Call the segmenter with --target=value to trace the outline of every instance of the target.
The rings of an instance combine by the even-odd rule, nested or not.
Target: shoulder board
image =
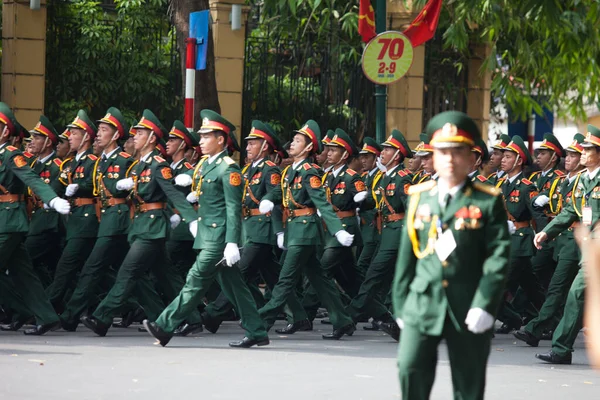
[[[93,154],[89,154],[88,156],[90,160],[91,159],[93,161],[99,160],[98,159],[98,157]]]
[[[53,161],[55,165],[58,165],[56,166],[61,167],[62,163],[62,162],[59,158],[55,158]]]
[[[488,176],[487,179],[490,179],[497,176],[497,172],[494,172]]]
[[[404,177],[410,175],[411,171],[407,169],[403,169],[403,170],[398,171],[398,175],[402,177]]]
[[[314,167],[310,164],[308,163],[304,163],[306,164],[303,164],[303,168],[306,170],[309,170]]]
[[[529,176],[529,180],[531,180],[535,178],[536,176],[540,174],[540,171],[536,171],[534,172]],[[524,178],[523,180],[525,180]]]
[[[266,160],[265,162],[267,166],[274,167],[278,165],[273,162],[269,160]]]
[[[490,195],[497,196],[501,193],[500,189],[495,187],[488,184],[484,184],[479,182],[473,182],[473,187],[477,190],[485,193]]]
[[[433,180],[431,180],[426,182],[414,185],[411,185],[408,189],[408,194],[410,195],[423,192],[428,191],[432,189],[437,185],[437,181]]]
[[[320,169],[321,168],[318,164],[312,163],[311,166],[316,169]]]
[[[235,164],[235,161],[231,158],[229,156],[225,156],[224,158],[223,156],[223,160],[229,165]]]
[[[487,178],[485,178],[485,177],[481,175],[477,175],[477,177],[476,177],[479,181],[484,182],[488,181],[487,180]]]
[[[529,180],[524,178],[520,180],[522,181],[521,182],[525,184],[526,185],[530,185],[534,184]]]
[[[193,165],[188,162],[184,162],[184,166],[189,169],[193,169]]]
[[[356,175],[356,171],[352,170],[354,169],[348,168],[346,171],[346,173],[350,175],[351,176],[352,176]]]
[[[566,176],[565,175],[565,173],[563,171],[559,170],[555,170],[554,172],[557,176],[562,177]]]
[[[160,156],[156,155],[152,157],[159,163],[166,162],[166,160]]]
[[[361,178],[365,178],[363,177],[367,176],[368,172],[369,171],[365,171],[361,174]]]
[[[132,156],[128,153],[124,152],[120,152],[119,155],[125,158],[129,158]]]
[[[17,148],[9,145],[9,146],[6,147],[7,150],[12,151],[16,151],[19,149]]]
[[[27,151],[23,152],[23,155],[27,158],[33,158],[34,156],[33,154]]]

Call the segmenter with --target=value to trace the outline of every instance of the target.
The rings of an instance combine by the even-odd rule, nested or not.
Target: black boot
[[[99,336],[104,337],[110,327],[110,324],[106,324],[92,316],[85,316],[81,318],[81,322],[89,329]]]
[[[157,339],[162,347],[165,347],[171,339],[173,335],[166,332],[154,322],[150,322],[144,319],[143,324],[149,334],[156,339]]]
[[[514,332],[513,333],[514,337],[526,343],[530,346],[534,347],[538,347],[538,345],[540,340],[530,333],[524,330],[519,330]]]
[[[313,330],[313,326],[311,321],[307,319],[293,323],[289,324],[284,328],[280,329],[276,329],[276,332],[280,334],[293,334],[298,331],[311,331]]]
[[[354,323],[353,323],[346,325],[338,329],[334,329],[332,333],[330,334],[326,334],[322,335],[322,338],[326,340],[337,340],[341,339],[344,335],[352,336],[356,329],[356,327]]]
[[[199,333],[203,332],[202,322],[198,322],[200,323],[196,323],[192,324],[186,323],[182,325],[173,332],[174,336],[185,336],[196,333]]]
[[[33,328],[27,329],[24,332],[25,335],[31,335],[38,336],[43,335],[46,333],[50,331],[54,331],[58,330],[61,326],[60,321],[56,321],[56,322],[48,324],[42,325],[37,325]]]

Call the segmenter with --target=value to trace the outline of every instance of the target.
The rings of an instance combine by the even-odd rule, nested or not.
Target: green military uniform
[[[493,317],[500,303],[508,265],[509,241],[503,204],[496,188],[466,179],[463,185],[447,200],[450,190],[445,193],[435,180],[411,187],[407,216],[400,248],[393,286],[393,298],[394,312],[403,328],[398,357],[399,375],[403,399],[417,400],[428,399],[434,382],[437,359],[437,348],[441,340],[445,339],[448,350],[455,399],[483,399],[485,386],[486,366],[490,350],[491,331],[482,327],[476,329],[465,323],[467,316],[477,309],[489,316],[489,327],[493,325]],[[478,136],[479,132],[473,121],[463,113],[447,112],[438,115],[429,122],[427,130],[435,132],[431,143],[443,146],[456,144],[473,145],[472,136]],[[450,232],[456,243],[448,254],[437,253],[436,246]]]
[[[355,329],[350,318],[344,310],[339,291],[332,279],[328,277],[318,260],[318,248],[322,243],[321,220],[326,224],[328,232],[336,234],[344,230],[342,224],[327,199],[325,191],[322,186],[322,175],[319,167],[305,159],[286,168],[282,174],[281,186],[267,194],[263,199],[271,201],[284,207],[286,253],[279,279],[272,291],[272,296],[268,303],[258,311],[269,327],[273,325],[278,314],[286,303],[295,295],[294,291],[303,271],[317,293],[321,302],[327,309],[334,328],[334,334],[323,337],[338,339],[345,334],[352,333]],[[319,152],[321,148],[319,125],[310,119],[301,129],[294,132],[308,137],[312,146],[312,152]],[[302,317],[294,316],[300,320],[308,319],[305,313]],[[317,214],[317,208],[321,214],[320,220]]]
[[[31,334],[43,334],[47,329],[39,327],[52,327],[58,322],[58,318],[46,296],[42,285],[34,270],[23,241],[28,231],[28,221],[23,193],[26,187],[30,187],[44,203],[51,204],[57,200],[57,194],[31,170],[26,159],[19,150],[6,142],[0,145],[0,281],[3,287],[8,286],[12,287],[21,298],[28,311],[35,316],[38,327]],[[0,103],[0,120],[14,135],[16,121],[9,107],[4,103]],[[6,299],[7,293],[0,293],[0,299]]]
[[[512,304],[512,298],[517,293],[517,289],[521,287],[529,300],[538,309],[543,305],[544,297],[531,268],[531,259],[535,252],[533,245],[534,232],[531,225],[532,217],[532,206],[531,199],[538,194],[533,182],[522,177],[522,171],[511,179],[507,177],[500,186],[504,201],[508,219],[515,227],[515,231],[511,236],[511,250],[510,265],[505,295],[505,301],[497,317],[509,328],[520,328],[522,322],[519,314]],[[529,165],[533,162],[524,142],[519,136],[514,136],[510,144],[503,150],[516,153],[523,161],[523,165]],[[502,332],[508,328],[503,327]]]
[[[475,144],[472,149],[472,151],[476,157],[480,158],[482,164],[484,162],[489,158],[489,152],[485,143],[481,138],[475,140]],[[472,182],[479,182],[489,184],[491,185],[492,183],[488,181],[488,179],[480,173],[477,168],[468,175]]]
[[[92,152],[91,146],[89,149],[78,153],[73,159],[63,162],[59,178],[60,182],[68,188],[75,187],[76,191],[68,197],[71,203],[71,212],[68,217],[66,228],[67,233],[65,246],[61,257],[57,265],[53,281],[46,289],[46,293],[55,308],[62,309],[64,304],[66,292],[74,287],[76,275],[80,270],[91,252],[97,236],[98,224],[94,194],[94,167],[98,158]],[[68,127],[83,129],[92,143],[96,134],[96,127],[84,110],[80,110],[74,120]]]
[[[197,260],[189,271],[185,285],[177,297],[173,300],[156,320],[155,325],[170,335],[196,308],[201,302],[204,295],[216,279],[227,297],[231,301],[241,317],[243,327],[247,332],[247,338],[258,341],[268,340],[263,321],[259,317],[251,294],[238,268],[221,265],[226,244],[241,244],[241,226],[240,221],[244,183],[239,166],[224,151],[212,157],[205,156],[194,170],[192,191],[196,192],[198,199],[197,221],[198,227],[194,246],[199,252]],[[209,110],[202,110],[201,115],[203,121],[200,133],[222,132],[228,137],[233,130],[233,125],[219,114]]]
[[[117,182],[122,179],[127,178],[132,167],[136,162],[118,146],[108,153],[104,152],[95,162],[93,168],[93,195],[98,199],[100,211],[100,222],[96,241],[82,269],[75,289],[61,315],[62,327],[68,330],[74,330],[79,322],[80,315],[91,305],[99,291],[100,284],[106,280],[111,266],[118,267],[123,260],[129,249],[127,238],[130,222],[129,207],[127,203],[127,198],[129,191],[116,189]],[[127,134],[129,127],[118,108],[112,107],[107,110],[106,115],[97,122],[101,124],[106,124],[115,129],[120,138]]]
[[[494,172],[487,177],[488,182],[493,185],[498,187],[502,179],[506,177],[505,172],[501,170],[497,170],[499,171]],[[511,138],[506,134],[502,134],[499,141],[492,145],[492,149],[497,150],[504,151],[507,145],[511,142]]]
[[[412,175],[408,169],[402,169],[402,163],[386,171],[378,182],[376,192],[368,196],[363,206],[369,207],[369,204],[377,209],[381,228],[381,236],[378,249],[368,269],[363,283],[360,288],[358,295],[353,298],[347,309],[355,322],[364,317],[372,317],[377,321],[389,324],[392,336],[397,340],[397,330],[389,311],[380,300],[387,295],[394,272],[394,268],[398,255],[398,251],[405,214],[408,189],[412,182]],[[401,162],[406,158],[412,158],[413,154],[403,134],[399,130],[394,130],[382,146],[395,148],[400,156]]]
[[[553,334],[551,352],[546,354],[538,354],[535,356],[547,362],[571,364],[571,356],[575,340],[583,325],[583,312],[585,285],[584,269],[580,268],[569,290],[564,310],[564,314]],[[600,218],[600,180],[596,169],[594,176],[590,175],[590,171],[586,170],[579,175],[579,179],[573,192],[571,203],[566,205],[555,219],[544,228],[549,240],[568,229],[574,222],[581,221],[584,225],[592,226],[597,223]],[[592,125],[588,125],[588,132],[582,146],[587,147],[595,146],[597,150],[600,146],[600,129]]]
[[[433,151],[433,148],[430,143],[430,137],[425,133],[421,133],[419,136],[420,141],[415,149],[414,155],[418,157],[423,157],[431,155]],[[412,184],[417,184],[426,182],[432,179],[433,175],[429,173],[422,169],[414,174],[412,178]]]

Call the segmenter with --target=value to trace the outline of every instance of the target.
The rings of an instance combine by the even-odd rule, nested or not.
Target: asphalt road
[[[322,340],[320,335],[331,330],[330,325],[316,324],[314,332],[304,332],[285,337],[272,333],[270,346],[246,350],[228,348],[228,342],[243,337],[243,331],[233,322],[227,322],[216,335],[205,332],[193,337],[174,338],[166,348],[155,345],[149,334],[137,332],[137,325],[126,329],[111,329],[106,338],[99,338],[82,326],[74,333],[54,332],[42,337],[28,337],[19,332],[0,332],[0,399],[203,399],[285,400],[308,399],[400,399],[396,362],[397,344],[383,333],[363,331],[361,326],[353,337],[335,342]],[[600,373],[591,369],[585,354],[583,333],[579,335],[572,366],[552,366],[537,361],[533,354],[548,350],[550,342],[543,342],[536,350],[518,342],[510,335],[497,335],[493,342],[487,376],[486,399],[498,400],[539,399],[600,399]],[[438,369],[432,399],[452,399],[451,377],[446,350],[440,345]],[[284,325],[279,320],[276,327]]]

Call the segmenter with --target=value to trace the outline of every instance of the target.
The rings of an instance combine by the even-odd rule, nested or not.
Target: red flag
[[[374,18],[374,10],[371,4],[371,0],[360,0],[359,10],[358,33],[362,36],[362,41],[366,43],[370,41],[376,34]]]
[[[417,47],[429,40],[434,36],[438,23],[442,4],[442,0],[429,0],[417,17],[403,33],[409,38],[414,48]]]

